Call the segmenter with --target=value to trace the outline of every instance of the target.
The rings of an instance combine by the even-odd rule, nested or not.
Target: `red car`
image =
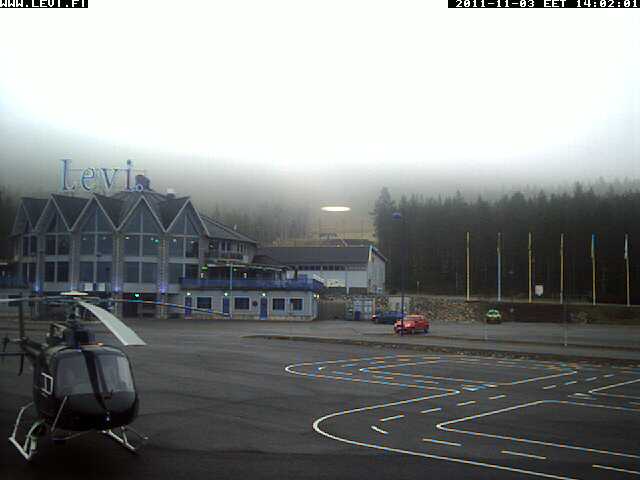
[[[413,334],[420,331],[427,335],[429,328],[429,323],[427,319],[422,315],[414,315],[406,315],[403,321],[398,320],[394,325],[394,330],[396,334],[403,333],[409,333]]]

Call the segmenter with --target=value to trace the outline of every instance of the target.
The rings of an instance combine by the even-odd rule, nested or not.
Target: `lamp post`
[[[405,284],[405,260],[403,257],[400,262],[401,266],[401,326],[400,335],[402,336],[404,332],[404,306]],[[406,220],[401,212],[394,212],[392,215],[392,219],[402,221],[402,234],[404,237],[403,253],[406,258],[406,262],[408,263],[406,230]]]

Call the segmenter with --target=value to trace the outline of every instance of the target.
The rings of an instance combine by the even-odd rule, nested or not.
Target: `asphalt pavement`
[[[318,327],[329,336],[352,329],[356,337],[385,334],[377,331],[360,331],[352,324],[263,324],[249,322],[161,321],[145,320],[131,323],[149,345],[128,349],[141,399],[140,415],[133,426],[150,437],[148,443],[135,456],[102,435],[91,433],[58,446],[44,440],[35,459],[28,465],[8,442],[0,440],[0,479],[113,478],[193,479],[206,478],[432,478],[632,478],[640,474],[637,431],[640,426],[640,370],[633,367],[443,354],[368,346],[246,338],[250,335],[277,333],[318,335]],[[9,434],[19,407],[31,401],[29,371],[17,378],[17,360],[8,358],[0,367],[0,429]]]

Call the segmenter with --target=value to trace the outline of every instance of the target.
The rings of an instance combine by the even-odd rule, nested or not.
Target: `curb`
[[[303,341],[317,343],[323,343],[365,346],[383,348],[413,350],[452,354],[469,354],[488,357],[528,359],[588,363],[598,365],[610,365],[640,367],[640,360],[565,354],[515,351],[503,350],[492,350],[464,347],[407,344],[403,343],[360,340],[335,338],[282,335],[263,335],[257,334],[244,336],[241,338],[252,339],[283,340],[290,341]]]

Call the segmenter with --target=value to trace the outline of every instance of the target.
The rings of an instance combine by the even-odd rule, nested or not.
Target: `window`
[[[249,310],[250,308],[250,299],[247,297],[238,297],[234,298],[234,309],[237,310]]]
[[[112,254],[113,248],[113,239],[112,235],[98,234],[97,237],[97,253],[105,255],[109,255]]]
[[[197,297],[196,300],[196,307],[199,309],[211,310],[212,306],[212,301],[211,297]]]
[[[284,311],[285,309],[285,299],[283,298],[273,298],[272,301],[272,310],[277,311]]]
[[[156,283],[157,279],[157,263],[142,263],[141,278],[141,283]]]
[[[111,262],[97,262],[97,282],[111,282]]]
[[[292,311],[302,311],[303,307],[303,299],[299,298],[291,298],[290,301]]]
[[[181,264],[170,263],[169,266],[169,283],[174,284],[175,284],[179,283],[180,279],[183,275],[183,265]]]
[[[67,235],[58,235],[57,244],[57,254],[60,255],[68,255],[69,253],[70,247],[70,243],[69,236]]]
[[[189,258],[198,258],[198,241],[197,239],[193,239],[187,238],[186,241],[186,257]]]
[[[132,235],[124,236],[124,254],[130,256],[139,256],[140,254],[139,236]]]
[[[55,262],[45,262],[45,270],[44,281],[47,282],[54,282],[55,280]]]
[[[24,256],[28,256],[29,252],[29,241],[30,237],[28,236],[23,236],[22,239],[22,255]]]
[[[25,282],[29,283],[33,283],[35,279],[35,268],[36,264],[34,263],[23,263],[22,265],[23,278]]]
[[[95,236],[91,234],[82,234],[81,238],[80,254],[90,255],[95,253]]]
[[[80,266],[79,279],[80,282],[94,282],[94,262],[80,262]]]
[[[56,253],[56,235],[46,235],[45,240],[45,254],[48,255],[55,255]]]
[[[57,282],[68,282],[69,280],[69,263],[67,262],[57,262]]]
[[[172,237],[169,242],[169,251],[171,257],[184,257],[184,238],[178,237]]]
[[[159,237],[153,236],[146,236],[146,235],[142,237],[143,241],[143,248],[142,254],[145,256],[157,256],[159,251],[159,245],[160,241]]]
[[[198,277],[198,265],[196,264],[186,264],[185,267],[185,278],[190,279],[197,279]]]
[[[35,256],[37,253],[37,237],[35,236],[31,236],[30,239],[30,246],[29,253],[31,256]]]
[[[124,281],[128,283],[139,283],[139,262],[125,262],[124,277]]]

